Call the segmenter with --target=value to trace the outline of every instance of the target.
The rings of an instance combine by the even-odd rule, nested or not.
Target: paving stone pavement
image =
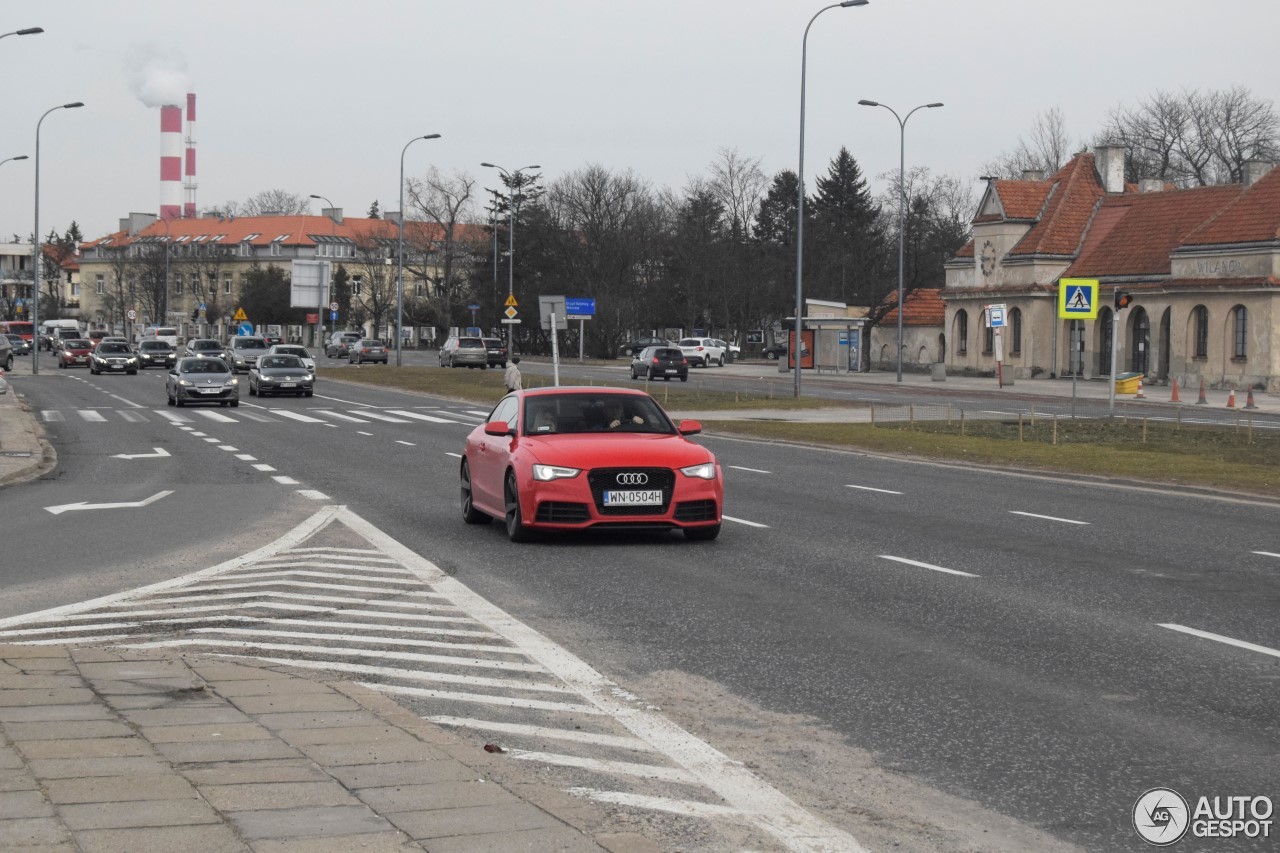
[[[601,851],[651,853],[660,847],[638,834],[602,831],[603,817],[593,806],[545,784],[494,779],[502,759],[420,718],[380,693],[311,671],[298,675],[281,666],[226,662],[213,658],[86,647],[0,645],[0,850],[144,853],[180,850],[321,853],[328,851]]]

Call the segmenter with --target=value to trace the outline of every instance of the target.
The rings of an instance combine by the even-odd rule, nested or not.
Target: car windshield
[[[266,344],[264,340],[260,338],[236,338],[234,345],[235,348],[244,350],[251,349],[266,349]]]
[[[618,433],[648,433],[671,434],[675,432],[674,426],[654,400],[646,395],[575,393],[571,394],[541,394],[528,397],[525,402],[524,434],[531,435],[571,434],[591,432]]]
[[[69,349],[84,349],[89,348],[93,345],[89,340],[79,339],[71,339],[65,341],[64,346]]]
[[[149,351],[155,350],[166,351],[171,351],[172,347],[167,342],[161,341],[145,341],[140,344],[140,348]]]
[[[229,372],[224,364],[221,360],[198,359],[184,359],[180,364],[178,369],[182,373],[204,373],[208,374],[215,373],[224,374]]]
[[[698,346],[702,345],[702,340],[695,338],[684,338],[679,341],[679,345],[683,347],[686,346]]]
[[[197,340],[191,342],[188,346],[189,349],[199,350],[216,349],[220,349],[221,347],[215,340]]]
[[[259,366],[266,368],[302,368],[303,364],[298,357],[290,355],[273,355],[266,356],[259,360]]]
[[[124,343],[110,342],[106,342],[99,344],[97,351],[100,353],[117,354],[130,352],[128,345]]]
[[[274,350],[274,354],[283,355],[289,355],[296,356],[300,358],[305,358],[310,356],[305,349],[301,347],[285,347],[277,346]]]

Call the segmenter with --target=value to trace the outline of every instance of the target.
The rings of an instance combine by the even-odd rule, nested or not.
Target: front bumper
[[[256,384],[257,392],[278,393],[304,393],[313,391],[313,379],[309,377],[304,379],[270,380],[260,378]]]
[[[95,359],[90,362],[90,366],[99,371],[115,371],[124,372],[137,370],[139,365],[135,358],[127,361],[122,359],[100,360]]]
[[[723,501],[722,479],[708,480],[686,476],[677,470],[653,468],[626,468],[627,473],[645,473],[651,481],[644,487],[619,487],[611,485],[612,479],[621,469],[597,469],[582,472],[576,477],[545,482],[528,479],[521,489],[521,510],[526,525],[534,529],[567,531],[595,529],[678,529],[713,526],[720,523]],[[661,491],[661,504],[635,505],[610,505],[605,503],[605,493],[618,491],[638,493]]]
[[[239,400],[238,385],[228,388],[224,386],[177,386],[177,397],[185,401],[221,401]]]

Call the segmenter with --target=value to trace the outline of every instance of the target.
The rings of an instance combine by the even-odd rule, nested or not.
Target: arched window
[[[1233,358],[1239,360],[1247,360],[1247,324],[1248,316],[1247,307],[1238,304],[1233,310],[1234,327],[1233,332]]]
[[[1019,308],[1013,308],[1009,313],[1010,351],[1010,355],[1020,355],[1022,348],[1022,315]]]
[[[994,329],[989,325],[985,325],[983,331],[983,354],[992,354],[994,350]]]
[[[1198,304],[1193,310],[1194,331],[1193,336],[1193,358],[1207,358],[1208,352],[1209,319],[1207,307]]]
[[[963,310],[958,310],[955,316],[956,334],[956,349],[957,355],[967,355],[968,331],[967,313]]]

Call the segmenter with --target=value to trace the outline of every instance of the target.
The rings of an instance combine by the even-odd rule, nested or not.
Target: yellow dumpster
[[[1145,374],[1134,372],[1127,372],[1116,375],[1116,394],[1136,394],[1140,382],[1143,378]]]

